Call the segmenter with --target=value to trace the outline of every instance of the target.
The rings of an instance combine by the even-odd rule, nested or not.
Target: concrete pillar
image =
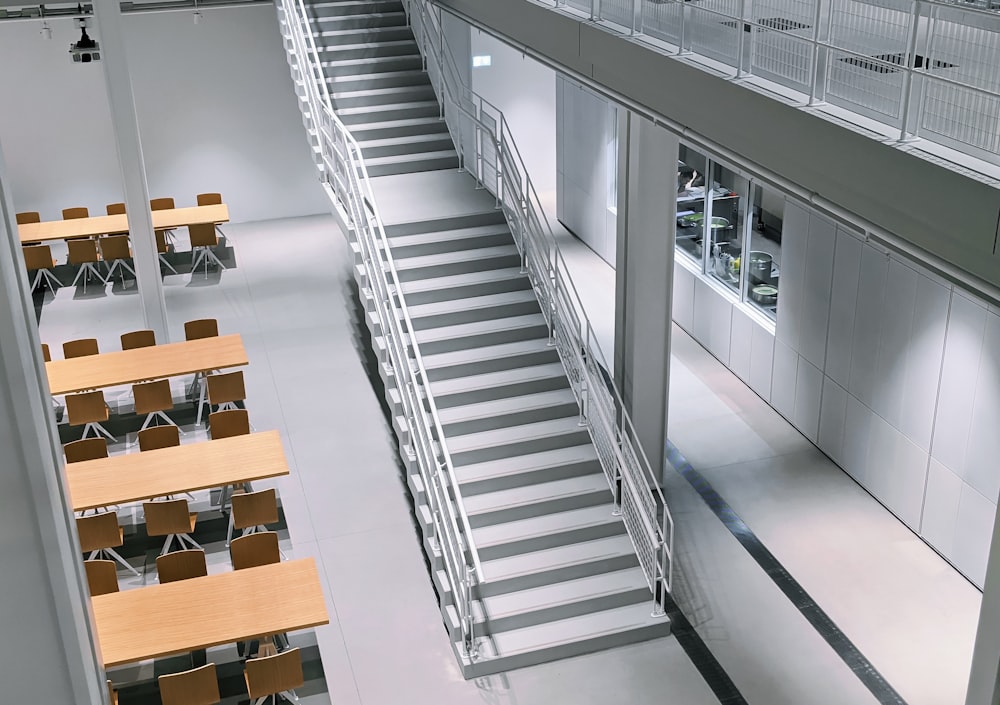
[[[15,215],[3,158],[0,152],[0,450],[0,655],[0,701],[7,703],[72,703],[76,705],[94,705],[107,702],[101,663],[94,646],[88,614],[89,600],[73,516],[69,506],[65,475],[31,298],[15,222]]]
[[[115,0],[95,0],[93,4],[100,34],[101,54],[113,127],[117,138],[116,145],[123,182],[124,196],[128,216],[137,282],[146,327],[154,331],[158,344],[169,342],[167,316],[159,262],[149,204],[149,197],[131,80],[126,58],[119,2]]]
[[[1000,705],[1000,508],[998,508],[994,526],[975,645],[970,676],[966,705]]]
[[[660,477],[663,472],[668,408],[671,320],[676,208],[675,192],[678,139],[671,134],[629,110],[626,118],[619,120],[619,171],[618,186],[615,378],[655,476]]]

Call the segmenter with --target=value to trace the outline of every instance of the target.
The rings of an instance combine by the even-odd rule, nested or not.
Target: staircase
[[[439,119],[440,109],[401,4],[398,0],[308,3],[317,48],[334,109],[360,144],[368,172],[371,177],[459,167],[458,156],[444,122]]]
[[[483,580],[475,586],[473,610],[477,650],[473,659],[462,653],[461,627],[440,551],[430,539],[433,523],[392,373],[379,364],[396,431],[444,620],[466,679],[669,635],[670,620],[653,614],[653,598],[624,524],[614,512],[613,497],[555,347],[550,345],[548,328],[502,211],[487,206],[467,215],[387,225],[385,231],[444,434],[483,569]],[[458,167],[458,160],[398,1],[313,2],[307,6],[336,111],[361,144],[370,176],[410,174]],[[375,350],[384,350],[385,343],[356,242],[352,242],[356,255],[356,273]],[[468,176],[469,202],[476,202],[476,182]]]

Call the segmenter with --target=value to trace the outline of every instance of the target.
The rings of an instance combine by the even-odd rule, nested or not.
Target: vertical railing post
[[[910,15],[910,31],[904,56],[905,61],[903,82],[900,98],[901,102],[900,133],[899,142],[908,142],[916,139],[910,131],[912,90],[914,81],[914,74],[918,72],[915,64],[916,46],[919,29],[919,21],[921,13],[921,0],[912,0],[912,9]]]
[[[738,33],[738,56],[736,64],[737,73],[735,78],[740,78],[746,75],[745,61],[746,47],[746,33],[744,30],[746,20],[746,0],[740,0],[739,5],[739,18],[736,23],[736,29]],[[754,37],[756,34],[751,23],[750,39],[751,51],[753,50]]]
[[[629,33],[633,36],[642,34],[643,16],[643,4],[644,0],[633,0],[632,7],[631,29]]]
[[[601,0],[591,0],[590,11],[590,21],[599,21],[600,17],[601,10],[600,5]]]
[[[680,10],[679,37],[678,55],[684,55],[687,51],[686,29],[687,19],[687,2],[684,0],[676,0],[679,4]]]

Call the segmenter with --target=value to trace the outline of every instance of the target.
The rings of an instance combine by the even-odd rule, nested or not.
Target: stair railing
[[[460,625],[463,655],[472,660],[476,655],[476,640],[472,607],[474,586],[482,580],[482,569],[456,479],[455,472],[421,355],[415,344],[416,336],[402,293],[402,289],[359,146],[334,111],[304,0],[278,0],[277,7],[292,75],[299,95],[307,128],[315,143],[313,147],[324,184],[341,219],[349,225],[349,237],[360,251],[364,277],[384,344],[379,362],[393,379],[400,398],[410,459],[416,463],[431,516],[432,535],[428,539],[433,551],[440,553]]]
[[[593,331],[549,223],[502,112],[467,86],[444,37],[441,8],[426,0],[404,0],[408,17],[464,169],[495,197],[505,213],[521,255],[522,269],[531,278],[548,326],[550,341],[558,350],[580,408],[581,420],[588,428],[615,499],[616,512],[621,514],[654,598],[655,613],[663,613],[673,577],[674,524],[656,475],[652,470]]]

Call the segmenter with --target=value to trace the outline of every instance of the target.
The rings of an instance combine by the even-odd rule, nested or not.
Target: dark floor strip
[[[668,439],[666,448],[667,460],[690,484],[727,528],[807,620],[827,642],[879,702],[885,705],[907,705],[899,693],[891,686],[874,666],[846,636],[789,573],[732,508],[700,473],[694,469],[677,448]]]

